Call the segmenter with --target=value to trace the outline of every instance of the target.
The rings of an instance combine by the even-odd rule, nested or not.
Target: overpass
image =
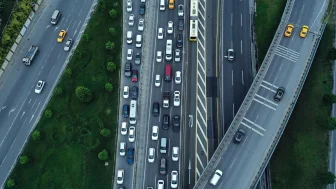
[[[328,4],[329,0],[288,0],[282,17],[277,30],[262,65],[241,106],[224,137],[195,186],[194,189],[208,188],[218,188],[241,189],[253,188],[259,179],[265,168],[283,132],[295,105],[304,83],[311,65],[323,33],[325,26],[323,20]],[[222,170],[223,174],[221,179],[216,187],[209,186],[209,181],[211,177],[216,169]],[[244,141],[238,145],[233,143],[232,139],[239,128],[243,128],[246,132]],[[273,100],[276,90],[280,87],[285,87],[285,94],[281,101],[277,102]],[[285,29],[288,23],[294,24],[295,28],[292,36],[288,38],[283,35]],[[309,32],[306,38],[299,37],[300,28],[304,25],[310,26]]]

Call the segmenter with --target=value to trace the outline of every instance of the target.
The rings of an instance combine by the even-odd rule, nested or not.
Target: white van
[[[166,53],[165,57],[167,61],[171,61],[172,59],[172,40],[168,39],[170,40],[167,40],[166,45]]]
[[[128,31],[127,34],[126,38],[127,40],[127,44],[132,44],[132,31]]]
[[[136,46],[137,48],[141,48],[142,44],[142,35],[138,34],[137,36],[136,34]]]
[[[131,100],[130,107],[130,118],[129,120],[130,124],[134,125],[135,123],[136,125],[136,121],[137,105],[137,101],[135,100]]]
[[[164,180],[158,180],[157,189],[164,189]]]
[[[51,18],[51,24],[56,25],[58,22],[61,16],[61,14],[59,10],[55,10]]]
[[[167,0],[160,0],[159,10],[162,11],[166,10],[165,9],[165,1]]]
[[[211,179],[210,182],[211,185],[216,186],[222,175],[222,171],[218,169],[217,169]]]
[[[160,153],[165,154],[167,153],[167,138],[161,138],[160,147]]]

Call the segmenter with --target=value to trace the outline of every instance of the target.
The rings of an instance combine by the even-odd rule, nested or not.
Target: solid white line
[[[243,25],[243,17],[241,13],[240,17],[241,15],[241,28]]]
[[[233,105],[233,109],[232,114],[233,112],[233,119],[235,115],[234,112],[234,103],[231,105]]]
[[[202,101],[199,96],[198,94],[197,96],[199,101],[204,111],[206,112],[206,108],[202,102]]]
[[[230,14],[231,18],[231,28],[233,25],[233,13]]]
[[[200,164],[203,170],[204,170],[204,166],[198,155],[198,153],[196,153],[196,154],[198,161]]]
[[[204,92],[201,87],[198,87],[199,90],[202,94],[204,99],[205,97],[206,99],[206,96]],[[198,86],[200,86],[199,84]],[[198,94],[197,96],[199,96]],[[204,85],[205,87],[205,84]]]
[[[232,87],[234,85],[233,82],[233,69],[232,72]]]
[[[276,109],[268,105],[263,102],[260,101],[255,98],[252,99],[267,107],[275,111]]]
[[[242,72],[242,85],[244,85],[244,78],[243,69]]]
[[[274,106],[278,106],[278,104],[274,103],[274,102],[267,99],[257,94],[255,94],[255,96],[267,101],[269,103],[273,104]]]
[[[241,42],[241,54],[243,54],[243,50],[242,39]]]
[[[207,156],[207,151],[204,146],[200,138],[199,139],[199,135],[197,135],[197,137],[198,141],[201,146],[203,150],[205,155]],[[205,135],[205,137],[206,137],[206,136]]]
[[[259,125],[244,117],[243,119],[255,126],[259,128],[261,130],[266,131],[266,129],[265,129]]]
[[[198,112],[200,117],[201,117],[202,120],[204,125],[206,124],[206,122],[202,114],[200,113],[199,108],[197,108],[197,112]]]
[[[196,168],[196,172],[198,176],[199,178],[200,176],[200,171],[199,173],[197,166]]]
[[[236,159],[235,158],[229,168],[230,170],[232,168],[233,164],[234,164]]]
[[[260,86],[270,91],[275,92],[277,91],[270,89],[272,88],[267,87],[264,85],[260,84]]]
[[[198,48],[198,53],[201,57],[203,61],[204,63],[205,61],[205,59],[202,53],[201,54],[199,49]],[[200,42],[199,44],[201,44]]]

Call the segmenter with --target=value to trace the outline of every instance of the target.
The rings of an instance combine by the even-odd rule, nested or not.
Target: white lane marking
[[[242,72],[242,85],[244,85],[244,78],[243,69]]]
[[[201,160],[198,155],[197,153],[196,155],[197,159],[201,166],[204,171],[204,166]]]
[[[241,124],[255,132],[260,135],[262,136],[264,135],[260,132],[256,130],[250,126],[243,122],[241,122]]]
[[[232,87],[234,85],[233,82],[233,69],[232,71],[232,79],[231,77],[232,81]]]
[[[231,28],[233,25],[233,13],[230,14],[231,18]]]
[[[24,110],[20,118],[21,120],[23,116],[24,116],[25,112]]]
[[[31,109],[33,109],[37,100],[36,98]]]
[[[261,130],[266,131],[266,129],[265,129],[259,125],[244,117],[243,119],[255,126]]]
[[[235,113],[234,114],[235,110],[234,103],[231,105],[233,105],[232,109],[233,108],[232,112],[233,116],[234,119]]]
[[[259,103],[275,111],[276,109],[268,105],[263,102],[260,102],[262,101],[255,99],[257,98],[254,98],[252,99]]]
[[[206,156],[207,157],[208,157],[207,153],[208,155],[207,151],[204,146],[203,143],[202,144],[200,137],[199,139],[199,135],[197,135],[197,137],[198,141],[202,148],[204,153]]]
[[[230,170],[234,164],[236,160],[235,158],[229,168]]]
[[[240,16],[241,20],[240,18],[241,22],[241,28],[243,25],[243,18],[242,13]]]
[[[9,117],[11,113],[15,111],[15,108],[13,108],[13,110],[12,108],[8,114],[8,118]]]
[[[275,106],[278,106],[278,104],[274,103],[274,102],[267,99],[257,94],[255,94],[255,96],[260,98]]]
[[[243,54],[243,48],[242,39],[241,42],[241,54]]]

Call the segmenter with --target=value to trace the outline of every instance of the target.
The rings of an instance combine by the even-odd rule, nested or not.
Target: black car
[[[127,153],[127,163],[130,165],[134,163],[134,148],[128,148]]]
[[[239,129],[236,133],[234,137],[234,138],[233,142],[237,144],[239,144],[243,139],[245,135],[245,130],[241,129]]]
[[[179,18],[178,23],[178,29],[181,31],[183,31],[184,27],[184,19],[183,18]]]
[[[141,53],[139,52],[137,52],[135,56],[135,64],[140,65],[141,63]]]
[[[155,117],[159,116],[160,110],[160,106],[158,102],[154,102],[153,104],[152,111],[152,115]]]
[[[125,64],[125,76],[127,77],[131,77],[132,73],[132,64],[128,62],[128,63]]]
[[[173,117],[173,128],[172,128],[174,132],[179,132],[180,130],[180,116],[176,115]]]
[[[133,86],[131,89],[131,98],[134,100],[138,98],[138,87],[137,86]]]
[[[276,92],[275,97],[274,95],[274,100],[278,102],[281,100],[285,92],[285,88],[281,87],[279,87]]]
[[[128,118],[129,116],[129,112],[130,108],[128,104],[124,104],[123,107],[122,114],[124,118]]]
[[[145,13],[146,6],[145,3],[140,3],[140,7],[139,11],[140,15],[144,15]]]
[[[166,130],[169,129],[169,115],[163,115],[163,117],[162,128]]]
[[[183,35],[182,34],[178,34],[176,40],[176,45],[178,48],[182,48],[183,46]]]

